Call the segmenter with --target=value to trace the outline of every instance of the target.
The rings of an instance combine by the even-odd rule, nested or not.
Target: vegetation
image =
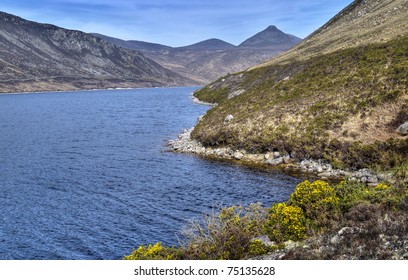
[[[333,243],[333,233],[338,231],[346,233],[353,227],[351,237],[341,242],[329,254],[315,249],[309,257],[303,247],[299,246],[285,255],[286,258],[340,258],[347,252],[349,258],[355,257],[364,259],[377,258],[391,258],[394,250],[398,251],[399,247],[385,248],[381,242],[391,233],[397,246],[404,246],[397,242],[408,234],[408,185],[393,187],[381,183],[374,187],[369,187],[362,184],[344,181],[331,186],[327,183],[322,181],[310,182],[306,181],[299,184],[287,202],[275,204],[268,208],[263,208],[258,204],[254,204],[247,207],[238,206],[222,208],[220,212],[205,216],[203,220],[192,222],[185,232],[185,242],[178,247],[166,247],[159,243],[153,245],[141,246],[124,259],[131,260],[156,259],[244,259],[275,252],[283,248],[286,240],[299,241],[318,247],[323,247]],[[274,243],[261,241],[263,235],[268,236]],[[367,255],[360,250],[356,251],[355,245],[366,248]],[[316,245],[316,238],[320,238],[320,243]]]
[[[290,152],[295,151],[299,158],[324,158],[339,168],[359,169],[368,167],[374,169],[390,169],[407,163],[408,155],[408,139],[395,133],[395,129],[407,119],[408,97],[407,93],[408,77],[408,36],[403,36],[386,43],[380,43],[338,51],[307,60],[261,67],[239,74],[226,76],[194,94],[203,101],[215,102],[219,104],[208,112],[202,121],[195,128],[191,136],[207,146],[229,146],[235,149],[245,149],[251,152],[263,152],[275,150]],[[231,99],[227,99],[228,94],[240,89],[246,90],[243,94]],[[230,114],[234,116],[233,121],[225,123],[224,118]]]

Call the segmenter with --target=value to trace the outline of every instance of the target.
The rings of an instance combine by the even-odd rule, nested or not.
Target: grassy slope
[[[382,43],[375,40],[370,44],[356,46],[327,53],[321,52],[322,48],[312,56],[295,59],[293,50],[272,62],[239,74],[223,77],[195,94],[200,100],[220,103],[207,113],[203,121],[198,124],[193,132],[193,137],[210,146],[229,146],[255,151],[277,150],[296,153],[300,157],[326,158],[338,167],[359,168],[368,167],[385,169],[407,165],[408,151],[408,139],[396,133],[395,129],[408,119],[408,36],[402,30],[403,36],[394,32],[395,38]],[[337,16],[322,29],[339,25],[344,28],[342,17]],[[362,1],[357,1],[339,14],[352,14]],[[245,93],[231,99],[227,99],[228,94],[240,89],[246,89]],[[224,123],[224,119],[229,113],[235,117],[232,122]],[[320,30],[308,40],[323,36]]]

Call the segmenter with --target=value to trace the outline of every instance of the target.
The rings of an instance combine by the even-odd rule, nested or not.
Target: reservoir
[[[178,245],[178,240],[182,238],[181,231],[188,222],[223,206],[261,202],[264,207],[287,199],[300,179],[274,171],[263,171],[229,163],[205,160],[196,156],[164,152],[166,142],[177,137],[182,130],[194,126],[198,117],[206,112],[210,107],[193,103],[191,97],[194,87],[177,88],[134,89],[0,95],[0,259],[94,259],[120,259],[141,244],[154,243],[160,241],[167,245]]]

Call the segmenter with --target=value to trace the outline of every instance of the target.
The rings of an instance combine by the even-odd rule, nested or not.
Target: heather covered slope
[[[195,93],[196,97],[204,101],[220,103],[216,107],[209,111],[193,132],[193,137],[208,146],[227,146],[252,152],[279,151],[290,154],[299,159],[308,158],[326,159],[336,167],[355,169],[369,167],[376,169],[392,169],[407,165],[408,151],[408,137],[396,132],[396,129],[408,119],[408,70],[407,1],[373,1],[355,1],[325,25],[296,47],[269,62],[244,72],[226,76]],[[227,115],[233,115],[232,121],[224,122]],[[375,27],[370,23],[375,17],[378,23]]]

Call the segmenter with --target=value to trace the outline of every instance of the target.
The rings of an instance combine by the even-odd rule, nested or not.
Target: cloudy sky
[[[352,2],[352,0],[219,0],[74,0],[1,0],[0,11],[10,13],[34,21],[54,24],[61,27],[80,30],[86,32],[95,32],[127,40],[139,40],[158,43],[176,47],[194,43],[211,38],[218,38],[237,45],[248,38],[270,25],[275,25],[284,32],[303,38],[325,23],[342,9]]]

